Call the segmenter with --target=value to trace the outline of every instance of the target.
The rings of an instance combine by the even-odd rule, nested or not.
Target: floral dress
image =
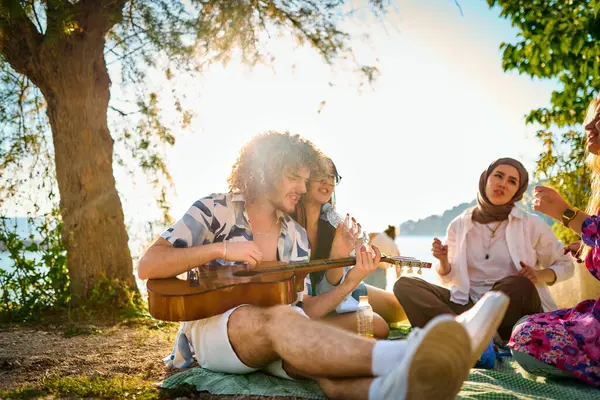
[[[586,300],[580,303],[574,308],[558,310],[553,312],[532,315],[514,329],[508,346],[515,350],[525,353],[544,363],[569,372],[579,379],[596,387],[600,387],[600,298],[596,300]],[[588,270],[596,279],[600,280],[600,217],[592,216],[585,221],[582,228],[582,239],[585,244],[592,248],[586,257],[585,264]]]

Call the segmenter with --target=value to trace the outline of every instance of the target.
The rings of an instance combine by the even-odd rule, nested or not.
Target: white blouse
[[[518,271],[511,259],[506,238],[506,233],[507,221],[503,221],[499,226],[499,222],[494,222],[487,224],[481,224],[474,221],[472,229],[467,234],[466,240],[467,254],[467,269],[470,280],[469,298],[475,303],[487,292],[491,289],[495,282],[508,276],[517,274]]]
[[[556,282],[564,281],[573,275],[574,269],[570,256],[564,255],[563,249],[564,245],[557,239],[552,230],[540,217],[514,207],[509,216],[504,237],[506,242],[509,256],[518,272],[521,270],[520,261],[537,270],[549,268],[555,272],[557,278]],[[471,221],[474,207],[465,211],[452,222],[448,228],[446,243],[448,247],[448,256],[451,266],[450,274],[439,276],[442,285],[451,291],[451,301],[457,304],[464,305],[468,303],[471,292],[470,287],[471,285],[467,257],[468,250],[467,236],[476,225]],[[536,285],[545,312],[558,309],[552,298],[546,284],[538,283]],[[489,255],[491,261],[493,253]],[[480,265],[475,263],[471,265]]]

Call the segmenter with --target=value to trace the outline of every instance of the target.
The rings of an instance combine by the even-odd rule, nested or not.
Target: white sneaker
[[[438,400],[453,399],[460,389],[471,367],[471,350],[469,337],[465,328],[450,315],[441,315],[431,320],[424,328],[413,330],[407,341],[407,354],[396,368],[386,375],[370,400],[420,400],[427,399]]]
[[[503,293],[495,291],[490,291],[485,294],[472,308],[456,317],[456,320],[465,327],[471,340],[472,356],[471,365],[475,365],[489,344],[503,319],[510,301],[509,297]]]

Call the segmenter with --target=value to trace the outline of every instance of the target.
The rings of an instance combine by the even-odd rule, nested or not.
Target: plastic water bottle
[[[347,216],[345,220],[340,214],[339,215],[330,203],[327,203],[322,206],[322,211],[326,213],[325,214],[327,221],[336,229],[339,224],[345,223],[344,224],[348,225],[349,221]]]
[[[348,214],[345,218],[338,214],[337,212],[330,203],[323,204],[322,210],[325,214],[327,220],[335,229],[342,223],[344,231],[348,233],[350,228],[350,222]],[[368,239],[367,235],[364,230],[361,238],[357,238],[355,239],[361,243],[359,244],[365,245],[368,243]]]
[[[368,300],[368,296],[359,296],[359,309],[357,313],[357,320],[358,334],[361,336],[372,339],[374,338],[373,323],[373,311],[370,305]]]

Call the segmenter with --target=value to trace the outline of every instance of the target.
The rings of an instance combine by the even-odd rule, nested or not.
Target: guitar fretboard
[[[348,258],[316,260],[308,262],[292,263],[282,265],[275,268],[262,269],[258,268],[251,270],[256,273],[280,271],[311,269],[322,267],[325,269],[354,265],[356,261],[356,257],[346,257]],[[420,261],[412,257],[392,256],[382,256],[381,261],[401,266],[421,268],[431,268],[431,263]]]

